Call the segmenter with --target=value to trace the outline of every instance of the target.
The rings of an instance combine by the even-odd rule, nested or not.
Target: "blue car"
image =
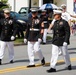
[[[16,12],[12,11],[11,10],[10,14],[14,19],[21,28],[23,28],[24,31],[26,28],[26,22],[29,20],[25,17],[27,16],[23,16]]]

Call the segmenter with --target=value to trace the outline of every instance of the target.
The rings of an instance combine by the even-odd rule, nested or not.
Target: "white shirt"
[[[63,12],[61,17],[65,20],[68,21],[71,19],[71,18],[69,14],[70,13],[64,12]]]

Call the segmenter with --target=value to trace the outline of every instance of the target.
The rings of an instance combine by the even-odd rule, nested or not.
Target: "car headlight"
[[[27,23],[25,21],[21,20],[16,20],[21,23]]]

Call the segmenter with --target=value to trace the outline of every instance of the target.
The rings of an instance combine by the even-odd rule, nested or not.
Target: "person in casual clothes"
[[[32,14],[32,18],[29,18],[27,25],[26,32],[24,39],[24,43],[26,43],[28,40],[28,48],[27,46],[28,51],[28,55],[30,63],[29,64],[27,67],[35,67],[34,57],[34,53],[37,53],[41,61],[41,64],[44,65],[45,63],[45,59],[42,53],[40,48],[40,44],[42,40],[44,27],[42,23],[41,23],[39,18],[37,16],[37,9],[33,9],[31,10]]]
[[[70,27],[71,24],[71,18],[70,14],[66,11],[66,7],[68,7],[64,4],[61,5],[62,11],[62,18],[68,22]]]
[[[54,17],[56,21],[55,20],[54,24],[52,28],[53,30],[53,34],[52,47],[52,55],[50,63],[50,67],[52,67],[48,70],[47,71],[48,73],[52,72],[56,72],[56,65],[58,57],[59,52],[59,48],[61,50],[66,64],[67,65],[67,69],[70,70],[72,69],[70,60],[67,46],[68,45],[70,44],[69,40],[70,36],[70,27],[68,23],[68,22],[61,18],[62,12],[59,10],[54,10]]]
[[[0,50],[0,66],[2,64],[2,60],[4,56],[4,53],[6,45],[8,46],[9,53],[9,57],[10,63],[13,63],[14,55],[14,47],[13,42],[15,39],[16,34],[17,30],[17,26],[13,19],[13,18],[10,17],[10,10],[9,9],[5,9],[4,11],[4,15],[5,17],[0,20],[0,38],[1,42],[0,40],[1,45]]]

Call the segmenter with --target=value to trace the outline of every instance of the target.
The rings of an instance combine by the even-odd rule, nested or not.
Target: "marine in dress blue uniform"
[[[47,71],[48,73],[52,72],[56,72],[56,65],[58,57],[59,52],[59,48],[61,50],[66,64],[67,66],[68,71],[69,70],[73,69],[71,68],[71,64],[68,51],[67,46],[68,45],[70,44],[69,40],[70,36],[70,27],[67,21],[61,18],[61,13],[63,13],[59,10],[54,10],[54,17],[56,21],[55,20],[52,30],[53,28],[53,34],[52,47],[52,55],[50,63],[50,67],[52,67],[48,70]]]
[[[1,45],[0,50],[0,64],[1,66],[1,62],[4,56],[4,52],[7,44],[9,52],[9,57],[10,63],[13,63],[14,55],[14,47],[13,42],[15,39],[15,38],[17,31],[17,26],[13,19],[13,18],[10,17],[10,10],[9,9],[5,9],[4,11],[4,15],[5,17],[0,20],[0,38],[1,42],[0,40]]]
[[[32,18],[29,18],[29,20],[27,24],[26,32],[24,40],[25,44],[28,40],[28,48],[27,46],[28,51],[28,55],[30,63],[29,64],[27,67],[35,67],[34,57],[34,53],[37,53],[41,61],[41,64],[44,65],[45,64],[45,60],[40,48],[40,42],[42,41],[43,33],[43,25],[41,25],[40,20],[37,16],[37,10],[35,9],[33,9],[31,10],[32,14]]]

